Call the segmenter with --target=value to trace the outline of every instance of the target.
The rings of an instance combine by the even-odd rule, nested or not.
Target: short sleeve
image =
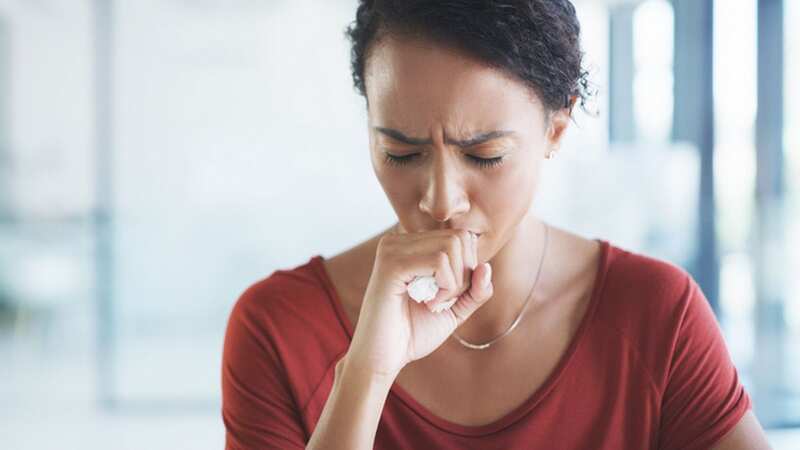
[[[222,362],[222,414],[226,432],[226,450],[273,449],[305,449],[304,432],[299,414],[289,388],[287,379],[276,352],[262,324],[258,323],[254,315],[248,312],[246,291],[234,307],[229,318],[225,337]]]
[[[666,384],[662,397],[660,430],[658,436],[660,450],[689,450],[710,448],[737,425],[739,421],[751,406],[751,400],[740,381],[737,370],[732,361],[719,325],[707,299],[694,279],[687,273],[687,287],[682,298],[680,320],[673,342]]]

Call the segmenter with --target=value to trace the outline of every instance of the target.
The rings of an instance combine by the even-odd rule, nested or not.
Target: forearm
[[[336,364],[334,383],[319,420],[305,449],[372,449],[378,424],[386,399],[394,378],[375,375],[348,364],[346,355]]]

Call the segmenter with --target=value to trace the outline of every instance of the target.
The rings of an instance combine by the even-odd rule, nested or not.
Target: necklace
[[[451,334],[463,345],[469,348],[480,350],[487,348],[513,331],[521,319],[531,298],[535,288],[538,282],[547,248],[548,244],[548,227],[546,223],[543,223],[545,230],[545,241],[539,266],[533,286],[519,314],[509,328],[505,332],[485,343],[481,344],[473,344],[468,342],[463,339],[455,332]]]

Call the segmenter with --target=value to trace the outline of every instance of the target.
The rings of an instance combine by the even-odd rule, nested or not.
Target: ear
[[[548,150],[556,150],[560,147],[561,141],[569,123],[570,117],[568,109],[563,109],[552,112],[548,129],[546,135]]]
[[[572,109],[576,100],[575,96],[570,98],[568,106],[552,112],[549,122],[549,126],[546,135],[548,150],[556,150],[560,147],[563,136],[569,124],[571,117]]]

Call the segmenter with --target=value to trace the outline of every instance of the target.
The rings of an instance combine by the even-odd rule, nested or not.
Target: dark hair
[[[504,71],[521,80],[538,95],[548,111],[572,107],[577,99],[584,110],[587,101],[593,94],[589,87],[588,73],[582,66],[583,53],[579,45],[580,27],[574,7],[568,0],[360,0],[355,19],[344,31],[351,44],[351,69],[355,89],[367,100],[364,76],[366,62],[371,46],[388,34],[422,37],[453,46],[467,52],[490,66]]]

